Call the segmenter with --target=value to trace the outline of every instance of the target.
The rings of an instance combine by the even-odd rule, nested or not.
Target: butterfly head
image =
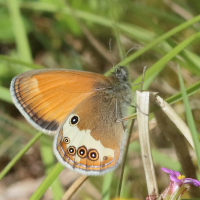
[[[123,66],[118,66],[115,71],[116,76],[119,80],[120,81],[128,81],[128,70]]]

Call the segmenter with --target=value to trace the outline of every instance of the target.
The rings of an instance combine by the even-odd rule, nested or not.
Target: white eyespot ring
[[[80,120],[79,116],[77,115],[73,115],[69,121],[70,125],[73,126],[77,125]]]

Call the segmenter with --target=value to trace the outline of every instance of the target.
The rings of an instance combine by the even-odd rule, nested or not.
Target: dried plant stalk
[[[168,104],[160,97],[156,95],[153,98],[153,100],[157,105],[161,107],[161,109],[157,109],[154,113],[158,126],[160,129],[171,142],[173,145],[176,152],[176,154],[181,165],[185,175],[190,178],[197,179],[196,173],[195,171],[195,167],[190,156],[187,144],[185,139],[184,136],[192,142],[190,132],[188,128],[184,122],[182,120]],[[189,191],[190,195],[193,197],[199,197],[200,193],[199,188],[195,187],[191,187]],[[181,133],[180,135],[180,131],[184,134],[182,135]],[[193,141],[192,144],[193,146]]]
[[[157,197],[158,195],[158,191],[155,173],[151,152],[150,146],[149,133],[149,124],[148,120],[149,120],[148,116],[149,112],[149,102],[150,92],[146,91],[140,92],[141,91],[137,91],[137,107],[138,105],[137,114],[138,123],[139,137],[141,149],[141,152],[144,168],[147,185],[148,190],[148,194],[152,194],[153,192]]]
[[[187,125],[185,123],[176,113],[170,106],[167,102],[166,102],[159,96],[155,93],[152,96],[152,101],[154,101],[162,110],[165,114],[165,120],[168,121],[169,121],[169,118],[171,122],[168,123],[173,123],[181,132],[185,137],[194,149],[194,145],[190,130],[189,129]],[[158,121],[157,122],[158,124]]]
[[[83,183],[87,180],[88,176],[84,175],[83,175],[79,177],[71,186],[66,192],[62,198],[61,200],[67,200],[71,199],[71,198],[73,195]]]

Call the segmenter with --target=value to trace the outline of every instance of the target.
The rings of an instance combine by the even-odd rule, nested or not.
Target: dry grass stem
[[[64,195],[61,200],[69,200],[74,194],[83,183],[87,180],[88,176],[84,175],[83,175],[79,177],[71,186]]]
[[[149,102],[150,92],[142,91],[144,92],[137,91],[137,104],[140,109],[137,109],[138,128],[139,132],[139,137],[141,149],[141,152],[143,163],[145,174],[147,185],[148,190],[148,194],[151,194],[153,191],[158,197],[158,191],[155,173],[151,152],[150,146],[149,133],[149,121],[148,123],[149,117],[148,118],[149,110]]]
[[[154,95],[154,97],[153,97],[155,102],[162,110],[165,114],[165,121],[170,121],[168,120],[169,118],[171,122],[168,123],[174,124],[178,128],[188,141],[194,149],[194,145],[192,137],[190,131],[188,127],[185,123],[176,113],[170,106],[168,103],[163,100],[160,96]],[[159,119],[159,117],[156,118]],[[158,120],[157,123],[159,123]]]

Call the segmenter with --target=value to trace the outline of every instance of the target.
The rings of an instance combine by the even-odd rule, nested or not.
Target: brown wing
[[[45,133],[49,134],[54,133],[69,114],[77,105],[94,92],[99,89],[110,87],[110,81],[106,77],[99,74],[88,72],[84,72],[72,70],[61,70],[55,69],[53,70],[34,70],[23,73],[16,77],[12,80],[10,89],[13,101],[18,109],[31,124],[37,129]]]
[[[67,118],[65,122],[56,135],[54,141],[54,152],[57,158],[63,165],[67,167],[83,174],[92,175],[101,175],[107,172],[116,168],[120,162],[123,153],[123,149],[125,138],[125,126],[124,122],[116,122],[117,117],[119,118],[123,117],[122,114],[122,108],[123,110],[123,114],[125,114],[126,107],[118,103],[117,105],[118,109],[116,109],[116,99],[108,96],[102,91],[97,94],[93,95],[78,105],[75,109]],[[77,119],[74,121],[72,120]]]

